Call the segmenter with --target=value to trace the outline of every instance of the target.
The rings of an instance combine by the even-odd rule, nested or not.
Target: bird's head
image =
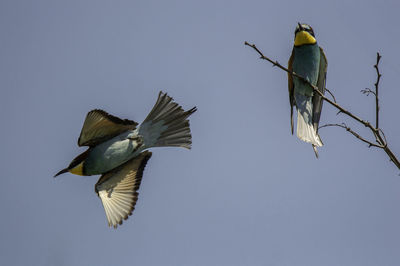
[[[84,167],[84,163],[89,153],[89,149],[87,150],[78,156],[74,159],[72,161],[67,168],[64,169],[58,172],[54,177],[64,173],[69,172],[73,174],[80,175],[84,176],[85,174]]]
[[[303,24],[299,23],[298,24],[295,31],[295,41],[294,45],[297,46],[299,46],[309,44],[315,44],[316,42],[315,35],[313,30],[311,26],[307,24]]]

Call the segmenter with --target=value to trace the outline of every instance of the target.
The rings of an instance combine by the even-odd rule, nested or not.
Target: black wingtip
[[[55,173],[54,178],[57,177],[57,176],[62,174],[68,172],[68,168],[66,168],[60,171],[56,174]]]
[[[187,111],[188,114],[190,115],[197,111],[198,110],[196,106]]]

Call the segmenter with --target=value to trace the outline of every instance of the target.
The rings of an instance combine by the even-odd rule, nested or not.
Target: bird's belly
[[[316,85],[317,79],[318,79],[319,67],[320,56],[319,49],[318,45],[306,45],[308,46],[295,47],[295,54],[293,64],[293,71],[308,80],[311,84]],[[313,89],[302,81],[295,77],[293,80],[295,93],[297,93],[308,96],[313,96]]]
[[[89,175],[103,174],[113,169],[126,162],[138,154],[138,148],[139,146],[136,140],[129,139],[123,136],[118,136],[110,140],[100,144],[92,149],[88,158],[85,165],[85,173]]]

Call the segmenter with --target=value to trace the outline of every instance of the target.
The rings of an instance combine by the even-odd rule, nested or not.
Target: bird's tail
[[[184,111],[181,106],[174,102],[173,98],[169,97],[166,93],[160,92],[156,103],[153,108],[139,128],[139,133],[143,138],[145,148],[169,146],[182,147],[191,149],[192,139],[188,117],[198,109],[194,107],[188,111]]]
[[[303,141],[310,143],[318,147],[319,147],[323,146],[322,142],[312,123],[305,120],[309,120],[304,116],[307,116],[307,114],[303,113],[299,110],[298,109],[297,134],[298,138],[302,140]]]
[[[315,152],[317,147],[321,147],[323,144],[317,132],[317,129],[314,128],[312,121],[312,101],[311,97],[300,95],[296,95],[296,104],[298,112],[297,119],[297,134],[298,138],[313,145],[314,150]],[[316,156],[318,157],[318,153],[316,151]]]

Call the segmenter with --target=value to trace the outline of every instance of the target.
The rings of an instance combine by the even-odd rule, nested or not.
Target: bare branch
[[[333,94],[329,89],[325,88],[325,89],[332,97],[335,103],[336,103],[336,99],[334,95]]]
[[[273,64],[273,66],[276,66],[289,73],[294,73],[289,70],[281,65],[278,61],[273,61],[267,57],[263,55],[263,53],[254,45],[256,44],[249,44],[246,40],[245,45],[252,47],[255,51],[256,50],[260,56],[260,59],[266,60]],[[305,79],[301,77],[296,74],[299,78],[305,81],[306,81]]]
[[[277,61],[274,61],[267,57],[257,48],[255,44],[251,44],[246,41],[244,44],[252,48],[260,55],[260,59],[266,60],[286,72],[306,83],[313,88],[313,91],[321,96],[321,98],[333,106],[338,110],[338,114],[342,113],[352,118],[366,127],[371,131],[375,138],[376,144],[371,142],[360,136],[360,135],[344,124],[330,124],[320,127],[321,128],[331,126],[338,126],[344,128],[353,135],[360,140],[368,144],[368,145],[383,149],[389,157],[392,162],[400,169],[400,162],[390,149],[388,146],[386,138],[383,132],[379,127],[379,99],[378,95],[379,89],[379,84],[381,76],[382,76],[379,70],[379,63],[382,56],[377,52],[377,60],[374,66],[376,70],[377,76],[377,80],[375,84],[375,92],[369,89],[362,90],[363,93],[368,95],[370,93],[375,95],[376,103],[376,127],[372,126],[371,123],[358,117],[338,104],[337,103],[335,98],[331,92],[326,88],[324,89],[332,95],[333,101],[326,97],[323,93],[319,91],[317,87],[312,84],[307,80],[303,77],[283,66]]]
[[[385,135],[382,129],[379,129],[379,131],[382,135],[384,140],[384,145],[387,146],[387,140]]]
[[[345,129],[357,138],[362,141],[368,144],[370,148],[371,147],[384,148],[384,146],[377,144],[372,143],[372,142],[367,140],[359,135],[359,134],[354,131],[344,123],[340,124],[327,124],[320,127],[319,128],[319,129],[327,127],[334,127],[332,126],[340,127]]]
[[[381,57],[381,56],[378,51],[377,56],[376,64],[374,66],[374,67],[376,70],[377,76],[377,80],[375,84],[375,90],[376,108],[376,127],[374,128],[378,129],[379,127],[379,108],[380,110],[379,103],[379,84],[381,76],[382,76],[379,70],[379,64]]]

